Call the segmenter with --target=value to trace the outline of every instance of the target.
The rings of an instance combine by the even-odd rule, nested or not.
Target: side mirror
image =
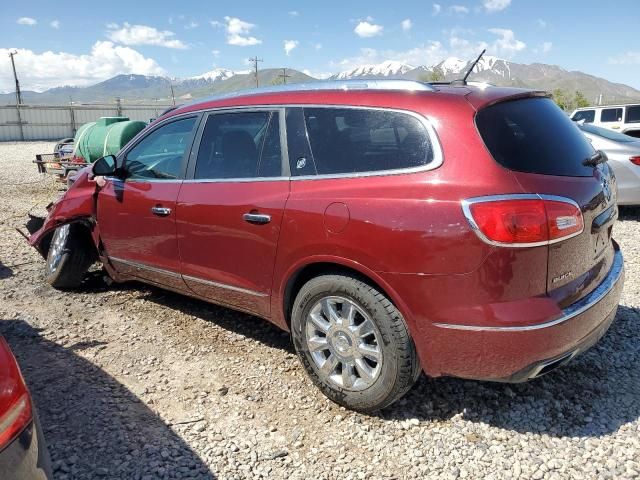
[[[116,157],[113,155],[109,155],[100,158],[94,162],[92,168],[92,172],[94,176],[111,176],[115,175],[117,169],[116,164]]]

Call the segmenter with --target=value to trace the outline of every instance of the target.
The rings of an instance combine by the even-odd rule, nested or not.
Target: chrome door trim
[[[255,291],[222,283],[203,279],[196,277],[186,275],[182,275],[182,277],[185,281],[187,280],[192,281],[206,285],[233,291],[243,293],[254,296],[261,297],[268,297],[269,295],[265,293]]]
[[[484,326],[453,324],[439,323],[435,323],[432,325],[441,328],[470,331],[514,332],[538,330],[555,326],[564,323],[585,312],[601,301],[617,284],[623,276],[624,272],[624,263],[622,253],[618,250],[615,254],[613,264],[608,274],[598,287],[585,297],[562,310],[562,314],[559,318],[546,322],[538,324],[522,326]]]
[[[123,259],[116,257],[108,257],[109,260],[142,270],[144,270],[168,276],[175,278],[181,278],[181,275],[177,273],[170,270],[163,269],[145,264]]]
[[[268,297],[268,294],[235,286],[186,275],[182,275],[173,271],[160,268],[141,263],[123,259],[116,257],[108,257],[109,261],[114,261],[134,268],[164,275],[175,278],[192,281],[206,285],[233,291],[259,297]]]

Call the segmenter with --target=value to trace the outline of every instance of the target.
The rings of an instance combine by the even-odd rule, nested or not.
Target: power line
[[[284,73],[278,75],[279,78],[282,78],[283,82],[283,84],[286,84],[287,82],[286,78],[291,78],[291,75],[287,75],[286,72],[286,68],[282,68],[282,72]]]
[[[265,60],[261,59],[260,59],[256,56],[252,58],[248,58],[250,59],[248,60],[254,64],[254,73],[256,85],[256,89],[257,88],[259,87],[258,70],[258,62],[262,62]]]
[[[11,60],[15,82],[16,92],[16,99],[17,105],[21,105],[22,104],[22,100],[19,82],[16,71],[14,59],[14,55],[15,55],[19,52],[15,51],[14,51],[9,53]]]

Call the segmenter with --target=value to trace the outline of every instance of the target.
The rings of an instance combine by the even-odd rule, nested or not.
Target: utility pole
[[[170,80],[169,79],[170,83],[171,94],[173,106],[175,106],[176,105],[175,100],[175,96],[174,92],[173,83],[171,79]]]
[[[21,105],[22,104],[22,100],[19,82],[18,79],[15,66],[14,57],[18,52],[14,51],[9,53],[11,60],[15,82],[16,92],[15,90],[16,96],[16,101],[17,105]]]
[[[258,62],[263,62],[263,59],[260,59],[256,56],[248,60],[254,64],[254,73],[256,84],[256,88],[260,87],[259,86],[258,73]]]
[[[282,72],[284,72],[277,77],[282,78],[283,82],[283,84],[286,84],[287,82],[286,78],[291,78],[291,75],[287,75],[286,72],[286,68],[282,68]]]

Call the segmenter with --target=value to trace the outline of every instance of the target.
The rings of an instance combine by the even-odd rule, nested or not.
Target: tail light
[[[632,158],[631,156],[629,160],[634,164],[640,166],[640,156],[633,156]]]
[[[16,361],[6,341],[0,337],[0,450],[12,442],[32,420],[32,407],[30,397]]]
[[[584,221],[580,208],[574,201],[561,197],[538,195],[505,195],[501,196],[481,197],[463,201],[462,205],[465,215],[473,228],[482,240],[493,245],[519,247],[529,247],[554,243],[580,234],[584,228]]]

